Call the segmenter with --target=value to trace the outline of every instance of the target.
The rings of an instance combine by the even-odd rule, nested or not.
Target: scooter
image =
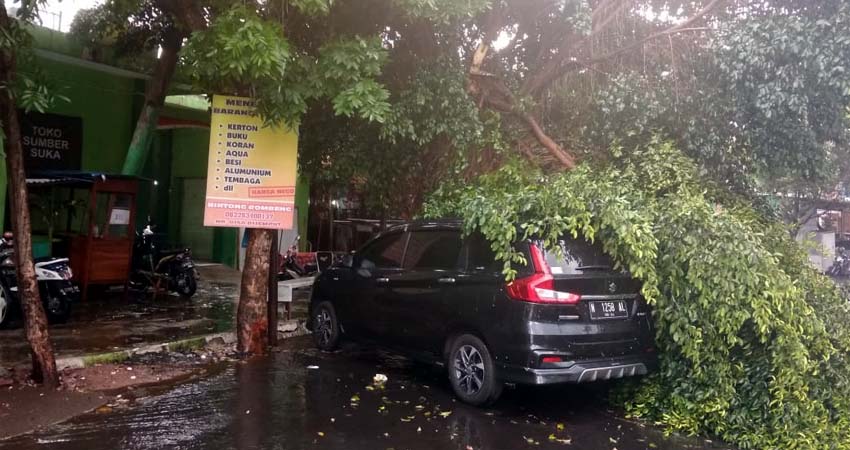
[[[296,257],[297,253],[297,246],[300,236],[297,236],[294,240],[291,246],[289,246],[285,254],[281,255],[279,272],[277,280],[282,281],[296,279],[304,277],[307,272],[302,266],[298,264]]]
[[[848,250],[842,247],[837,247],[835,259],[833,265],[827,270],[827,275],[834,277],[845,277],[850,275],[850,254],[848,254]]]
[[[80,291],[78,286],[72,282],[73,275],[67,258],[44,257],[35,259],[34,263],[40,297],[44,305],[45,312],[50,323],[65,323],[70,316],[73,303],[79,300]],[[13,234],[7,231],[0,239],[0,327],[7,326],[13,315],[21,310],[14,257]]]
[[[155,293],[162,289],[174,292],[185,298],[190,298],[196,293],[199,275],[192,259],[190,247],[171,251],[159,251],[153,241],[154,234],[153,225],[149,224],[137,237],[134,247],[133,256],[133,262],[129,286],[135,290],[145,290],[149,287],[154,287]]]

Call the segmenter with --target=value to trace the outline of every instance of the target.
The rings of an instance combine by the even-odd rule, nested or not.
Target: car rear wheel
[[[327,351],[331,351],[336,349],[339,341],[341,332],[334,307],[330,302],[324,301],[319,303],[313,308],[312,329],[312,334],[317,347],[322,350]]]
[[[486,345],[476,336],[466,334],[457,337],[452,344],[447,363],[451,385],[457,397],[466,403],[477,406],[484,406],[494,403],[501,395],[503,384],[496,378],[493,360]]]

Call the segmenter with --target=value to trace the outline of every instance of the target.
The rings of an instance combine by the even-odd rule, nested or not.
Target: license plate
[[[591,319],[602,319],[623,318],[627,318],[629,314],[626,301],[622,300],[617,301],[597,301],[589,302],[590,315]]]

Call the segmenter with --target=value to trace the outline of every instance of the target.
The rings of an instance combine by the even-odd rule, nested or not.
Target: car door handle
[[[440,278],[436,281],[441,284],[452,284],[456,282],[456,279],[451,277],[442,277],[444,278]]]
[[[376,277],[375,282],[379,284],[385,284],[390,282],[389,278],[383,277],[379,278],[377,278]]]

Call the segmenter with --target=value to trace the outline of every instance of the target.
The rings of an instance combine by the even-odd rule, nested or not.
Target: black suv
[[[611,261],[598,246],[566,236],[562,241],[563,255],[546,252],[533,240],[516,244],[529,263],[518,267],[517,279],[507,284],[487,241],[477,234],[463,239],[459,222],[439,221],[398,225],[368,241],[361,250],[321,274],[315,283],[310,308],[310,328],[319,349],[333,350],[343,336],[372,340],[402,350],[414,358],[446,364],[455,395],[469,404],[482,405],[496,401],[504,383],[537,384],[590,382],[646,374],[656,363],[649,309],[639,293],[641,284],[625,273],[613,270]]]

